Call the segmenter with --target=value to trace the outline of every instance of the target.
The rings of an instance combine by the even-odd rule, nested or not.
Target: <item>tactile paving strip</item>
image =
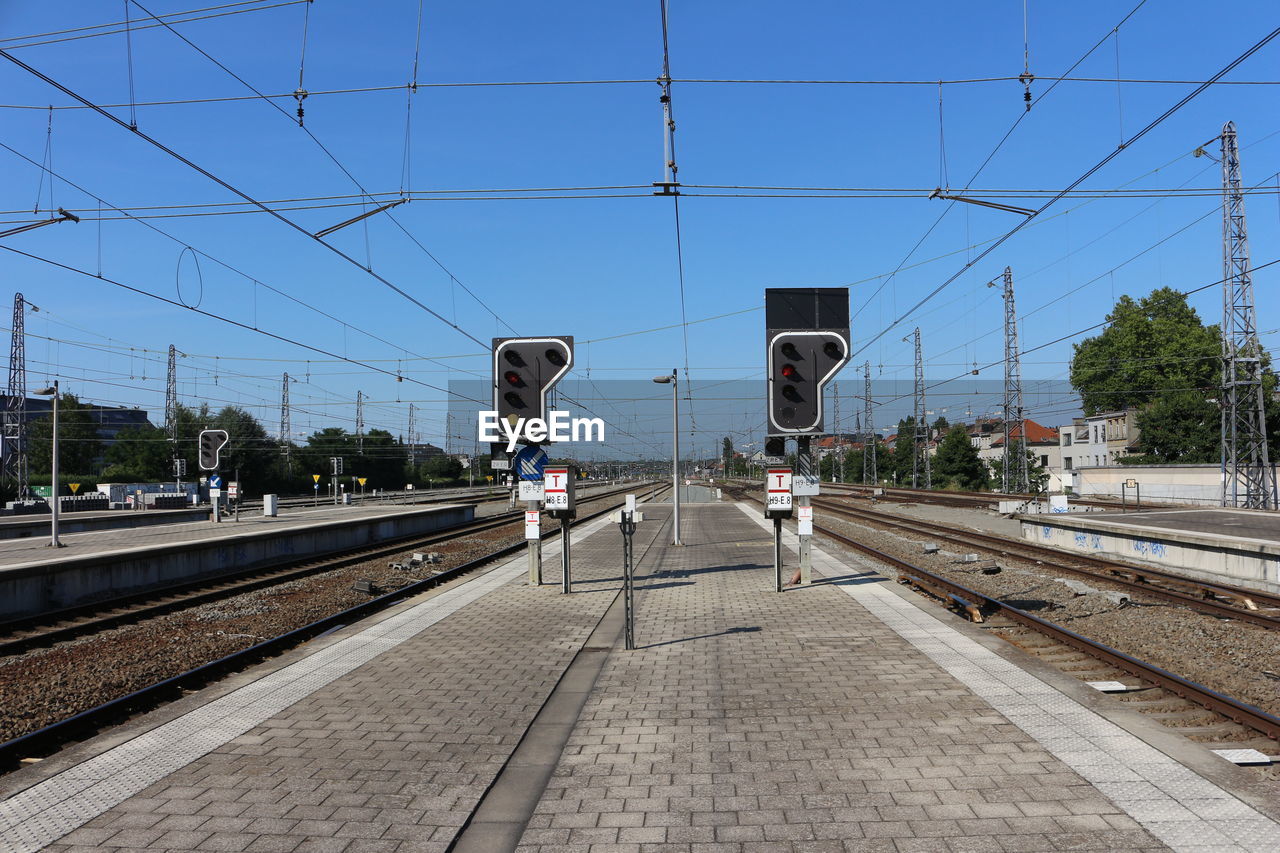
[[[527,572],[527,557],[522,553],[497,568],[337,642],[256,681],[18,793],[0,803],[0,848],[8,853],[24,853],[39,850],[177,770],[216,749],[469,604]],[[573,531],[575,545],[610,522],[605,517]],[[560,553],[559,539],[544,543],[544,558]]]
[[[1206,851],[1269,853],[1280,850],[1280,825],[1233,795],[1043,682],[880,585],[836,582],[837,586],[898,634],[959,680],[1125,811],[1164,844],[1183,853]],[[836,560],[813,544],[811,552],[814,567],[833,577],[848,574],[849,561]],[[756,507],[738,503],[741,510],[771,533],[773,528]],[[794,550],[798,545],[798,537],[784,529],[783,543]],[[854,561],[871,571],[875,568],[859,559]]]

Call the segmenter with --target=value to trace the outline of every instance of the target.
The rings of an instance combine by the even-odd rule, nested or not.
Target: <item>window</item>
[[[1072,470],[1072,457],[1064,457],[1063,464],[1064,470],[1068,471]]]
[[[1072,446],[1072,434],[1069,432],[1064,432],[1061,436],[1062,440],[1061,442],[1062,446]]]
[[[1049,457],[1046,455],[1040,455],[1040,463],[1041,467],[1047,468],[1049,464]]]

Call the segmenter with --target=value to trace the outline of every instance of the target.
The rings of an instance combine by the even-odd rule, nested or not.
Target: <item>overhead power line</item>
[[[357,365],[387,376],[419,385],[473,402],[484,404],[484,402],[420,380],[356,359],[346,357],[334,352],[209,311],[158,295],[142,288],[51,259],[17,249],[7,245],[0,245],[0,249],[71,272],[95,279],[185,310],[285,343],[300,347],[330,358]]]
[[[523,81],[422,81],[378,86],[307,90],[308,98],[338,95],[402,92],[409,89],[592,86],[627,85],[653,85],[653,78],[630,79],[531,80]],[[995,84],[1020,81],[1016,75],[942,80],[800,79],[671,78],[671,83],[688,84],[737,85],[887,86],[948,86],[982,84]],[[1121,78],[1092,77],[1043,76],[1035,79],[1040,82],[1057,83],[1176,85],[1198,85],[1207,81],[1192,79]],[[190,105],[237,102],[265,98],[275,100],[291,100],[295,98],[294,91],[259,95],[219,96],[143,101],[133,104],[138,107]],[[1212,82],[1218,86],[1279,86],[1280,80],[1233,80]],[[16,109],[47,110],[50,106],[42,104],[0,104],[0,109]],[[53,110],[77,110],[87,108],[79,104],[53,105]],[[106,108],[124,108],[127,104],[102,104]],[[291,5],[309,0],[290,0],[277,5]],[[14,49],[34,45],[18,44],[9,46]]]
[[[952,275],[907,309],[864,344],[853,356],[856,356],[882,337],[1000,246],[1055,203],[1103,168],[1125,150],[1157,127],[1208,88],[1213,81],[1225,75],[1265,46],[1280,34],[1280,28],[1276,28],[1219,70],[1210,80],[1200,85],[1172,105],[1126,141],[1119,145],[1031,214],[1017,223],[1008,231],[984,249]]]
[[[334,245],[316,237],[294,221],[258,201],[248,194],[137,128],[131,128],[129,124],[50,77],[19,59],[6,50],[0,49],[1,56],[72,98],[89,107],[113,123],[129,131],[146,142],[282,222],[290,228],[323,246],[353,266],[361,270],[446,325],[478,344],[485,345],[482,341],[379,274],[370,269]]]

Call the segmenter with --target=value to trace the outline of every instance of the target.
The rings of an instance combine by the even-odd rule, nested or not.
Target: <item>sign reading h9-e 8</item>
[[[766,478],[766,516],[771,518],[778,517],[790,517],[792,512],[792,480],[793,474],[791,468],[768,468]]]

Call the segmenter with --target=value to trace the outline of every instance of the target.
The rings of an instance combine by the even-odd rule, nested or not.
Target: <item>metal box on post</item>
[[[791,517],[793,512],[792,487],[793,469],[772,467],[767,470],[766,481],[765,517],[779,519]]]
[[[548,465],[544,470],[544,506],[549,515],[558,519],[571,519],[576,517],[576,499],[575,492],[577,477],[577,470],[575,465]]]

